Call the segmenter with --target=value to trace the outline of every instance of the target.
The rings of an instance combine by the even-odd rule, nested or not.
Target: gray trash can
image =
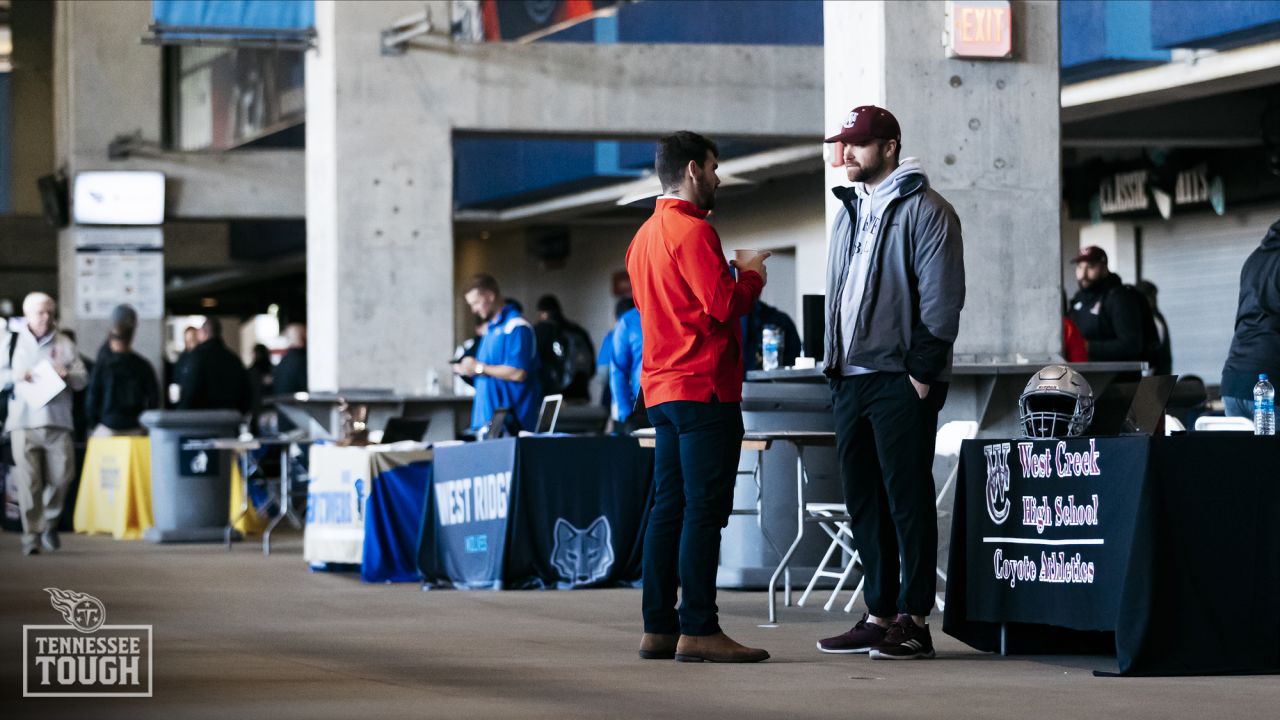
[[[140,422],[150,430],[152,502],[155,525],[144,533],[144,539],[154,542],[222,542],[229,519],[230,483],[234,457],[230,452],[213,450],[184,450],[183,446],[193,440],[237,437],[242,417],[239,413],[229,410],[152,410],[142,414]]]

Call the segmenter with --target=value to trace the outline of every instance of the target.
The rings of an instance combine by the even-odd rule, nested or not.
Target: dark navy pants
[[[719,633],[716,599],[716,581],[721,535],[731,513],[741,441],[744,433],[740,403],[672,401],[647,409],[656,434],[655,489],[643,546],[643,615],[645,632],[701,636]],[[681,591],[681,604],[676,611],[677,589]]]
[[[880,372],[832,380],[834,414],[838,455],[854,544],[861,557],[865,576],[865,597],[870,614],[888,619],[900,612],[927,617],[934,605],[936,589],[937,539],[937,516],[932,468],[938,415],[946,400],[949,383],[932,383],[928,396],[922,401],[905,373]]]

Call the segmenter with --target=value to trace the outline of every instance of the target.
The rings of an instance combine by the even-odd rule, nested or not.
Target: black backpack
[[[556,391],[565,389],[578,378],[590,379],[596,373],[595,354],[588,336],[583,328],[568,322],[561,324],[552,349],[557,362],[553,374],[560,383]],[[545,393],[552,391],[543,389]]]
[[[1125,284],[1111,291],[1112,293],[1118,291],[1128,293],[1141,309],[1142,314],[1143,346],[1142,360],[1146,361],[1153,369],[1159,364],[1160,341],[1154,313],[1144,293],[1132,284]]]

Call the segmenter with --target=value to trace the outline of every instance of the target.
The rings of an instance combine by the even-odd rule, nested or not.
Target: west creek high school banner
[[[1238,433],[1204,432],[1161,438],[1129,436],[1074,439],[1066,441],[972,440],[963,443],[954,506],[943,631],[975,648],[1013,654],[1114,653],[1119,675],[1169,675],[1280,672],[1280,616],[1273,611],[1280,596],[1280,525],[1273,521],[1280,497],[1275,468],[1280,465],[1280,438]],[[1218,618],[1248,618],[1248,633],[1231,633]]]
[[[986,568],[985,572],[971,572],[967,595],[969,619],[992,622],[1049,623],[1078,630],[1114,630],[1134,537],[1134,522],[1146,472],[1146,444],[1119,443],[1107,438],[1065,440],[977,441],[965,447],[962,457],[968,515],[966,549],[969,568]]]
[[[533,437],[490,441],[438,449],[424,513],[419,568],[426,583],[467,588],[581,588],[634,583],[640,579],[640,555],[652,475],[653,455],[631,438],[599,437]]]

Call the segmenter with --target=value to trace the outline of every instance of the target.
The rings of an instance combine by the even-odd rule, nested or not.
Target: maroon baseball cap
[[[827,143],[840,142],[850,144],[865,142],[871,139],[891,139],[900,140],[901,134],[899,123],[889,111],[874,105],[865,105],[853,108],[842,121],[840,132],[826,139]]]
[[[1104,250],[1097,246],[1088,246],[1081,249],[1078,255],[1075,256],[1073,263],[1086,262],[1092,264],[1104,264],[1108,262],[1107,256]]]

